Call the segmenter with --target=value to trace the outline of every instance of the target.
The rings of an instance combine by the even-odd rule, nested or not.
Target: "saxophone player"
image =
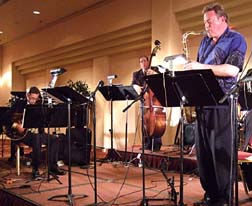
[[[231,114],[230,105],[223,107],[214,106],[210,107],[197,107],[196,110],[197,115],[196,124],[196,151],[201,185],[205,192],[204,199],[194,204],[195,205],[219,205],[223,206],[229,204],[231,200],[230,193],[232,187],[230,179],[231,161],[231,139],[232,135],[231,130]],[[222,5],[215,3],[204,6],[202,11],[204,22],[205,30],[207,34],[201,41],[198,51],[197,61],[193,61],[189,62],[185,65],[185,69],[191,70],[200,69],[211,69],[224,93],[228,91],[237,80],[238,73],[242,70],[247,47],[244,37],[239,33],[230,29],[228,25],[228,16]]]

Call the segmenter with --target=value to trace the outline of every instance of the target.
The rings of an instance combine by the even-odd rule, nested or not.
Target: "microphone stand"
[[[237,111],[237,107],[239,91],[240,83],[242,82],[251,81],[251,71],[250,73],[246,75],[242,78],[235,84],[231,87],[229,91],[227,91],[225,95],[219,100],[219,103],[224,103],[224,101],[226,101],[228,97],[230,98],[231,112],[231,132],[232,136],[231,149],[231,156],[230,179],[229,200],[229,206],[233,206],[233,198],[234,196],[233,185],[235,185],[235,196],[234,201],[235,199],[235,205],[239,206],[238,205],[238,179],[237,172],[238,152],[238,134]]]
[[[237,108],[239,92],[240,83],[243,82],[252,81],[252,78],[250,77],[251,73],[252,72],[248,73],[244,76],[244,77],[237,81],[237,83],[232,86],[229,91],[227,91],[225,95],[219,100],[219,103],[224,103],[224,101],[226,101],[228,97],[230,98],[231,112],[231,130],[232,134],[231,151],[231,155],[230,180],[229,201],[229,206],[233,206],[233,200],[234,194],[235,194],[235,205],[238,206],[238,176],[237,172],[238,158],[238,131],[237,112]],[[233,190],[233,185],[235,185],[235,193]]]
[[[126,112],[126,116],[125,131],[125,165],[127,165],[127,146],[128,132],[128,109]],[[126,103],[127,101],[126,105],[128,106],[128,94],[126,97]]]
[[[95,94],[92,95],[93,101],[93,125],[94,133],[93,131],[94,137],[93,135],[94,141],[93,139],[94,143],[93,143],[94,145],[94,198],[95,202],[94,200],[94,205],[97,205],[97,166],[96,149],[96,99]]]
[[[58,78],[58,74],[52,74],[52,78],[49,84],[49,88],[54,88],[57,80]]]
[[[143,198],[140,204],[145,206],[149,204],[148,203],[145,193],[145,164],[144,147],[144,142],[145,144],[144,135],[144,117],[144,100],[143,96],[147,90],[148,87],[146,86],[139,96],[134,100],[124,109],[123,108],[123,112],[127,111],[134,103],[140,100],[141,104],[141,110],[142,110],[141,114],[142,132],[141,130],[142,134],[142,194]]]
[[[98,89],[104,85],[104,82],[102,81],[100,81],[97,86],[95,90],[92,93],[90,97],[93,101],[93,128],[94,132],[93,133],[94,149],[94,203],[92,204],[87,204],[90,205],[98,205],[97,200],[97,166],[96,149],[96,98],[95,96]]]

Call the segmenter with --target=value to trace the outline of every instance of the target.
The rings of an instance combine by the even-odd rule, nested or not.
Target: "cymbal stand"
[[[72,188],[71,171],[71,105],[72,103],[71,99],[68,98],[67,100],[68,118],[68,127],[67,125],[68,131],[68,166],[68,193],[63,195],[56,195],[49,198],[47,199],[50,200],[54,200],[55,198],[59,198],[66,197],[69,205],[74,205],[73,197],[81,197],[83,198],[88,196],[84,194],[80,194],[76,195],[72,194]]]

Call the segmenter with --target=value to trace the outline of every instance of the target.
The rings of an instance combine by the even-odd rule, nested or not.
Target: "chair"
[[[238,171],[242,180],[245,192],[248,196],[248,192],[252,190],[252,140],[252,110],[251,110],[245,114],[242,119],[242,127],[240,128],[241,134],[240,132],[241,137],[240,141],[240,151],[238,151]]]
[[[243,151],[238,151],[238,171],[240,175],[241,179],[243,183],[244,189],[247,196],[252,189],[252,149],[252,136],[249,137],[247,136],[246,135],[248,133],[247,128],[244,133],[245,135],[245,140],[243,147]]]
[[[20,148],[25,148],[23,149],[29,148],[29,146],[24,144],[25,143],[20,143],[16,144],[16,166],[17,176],[20,176]]]
[[[29,148],[29,146],[21,142],[21,143],[16,144],[16,168],[17,176],[20,176],[20,167],[21,169],[20,164],[20,158],[21,160],[20,156],[21,158],[20,153],[20,148],[24,148],[24,150]],[[45,148],[47,146],[43,144],[41,147],[41,149]]]
[[[238,171],[240,176],[243,183],[244,189],[246,194],[248,195],[250,193],[248,192],[252,190],[252,157],[252,153],[243,151],[238,151]]]

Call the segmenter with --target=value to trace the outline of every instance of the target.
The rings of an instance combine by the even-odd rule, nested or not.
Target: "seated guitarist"
[[[10,133],[9,135],[12,139],[19,134],[18,141],[11,140],[12,142],[17,143],[22,142],[32,147],[32,176],[34,180],[40,180],[39,167],[41,159],[41,148],[42,144],[47,144],[48,135],[43,132],[45,131],[41,128],[35,129],[38,131],[33,131],[34,129],[31,130],[23,128],[20,119],[19,121],[15,120],[15,114],[23,113],[26,104],[33,104],[33,105],[38,103],[40,99],[40,90],[36,87],[31,87],[26,95],[26,99],[21,99],[16,101],[5,115],[4,120],[5,124],[10,125],[12,131],[15,130],[15,135]],[[66,173],[59,169],[57,165],[58,157],[58,146],[59,144],[57,136],[50,136],[50,149],[49,154],[50,152],[49,161],[49,171],[57,175],[63,175]],[[15,157],[15,148],[12,147],[11,152],[11,158]]]

